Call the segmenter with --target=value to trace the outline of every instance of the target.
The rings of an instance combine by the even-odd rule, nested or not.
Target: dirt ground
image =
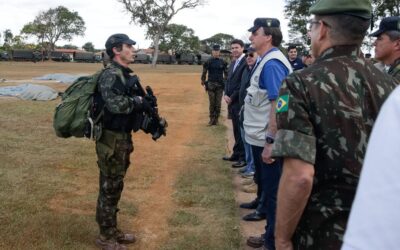
[[[147,65],[134,65],[133,67],[140,77],[143,83],[151,85],[159,99],[160,115],[167,117],[169,123],[168,136],[154,143],[149,135],[141,134],[134,136],[134,142],[140,142],[140,147],[136,148],[131,160],[133,167],[128,171],[126,184],[122,199],[134,200],[138,207],[136,215],[133,220],[126,223],[137,234],[139,241],[131,249],[158,249],[167,237],[167,219],[175,208],[172,198],[174,191],[173,184],[179,172],[185,168],[185,159],[190,158],[192,153],[188,145],[194,138],[193,131],[206,124],[207,120],[207,110],[208,100],[199,82],[201,66],[160,66],[154,71]],[[37,77],[52,73],[90,74],[102,68],[102,64],[56,63],[47,62],[43,63],[0,62],[0,87],[28,83],[41,84],[49,86],[59,91],[63,91],[67,86],[53,81],[33,81],[31,77]],[[72,193],[66,193],[54,197],[48,206],[56,211],[80,214],[91,213],[92,207],[82,210],[71,210],[66,203],[67,197]],[[254,235],[258,235],[264,232],[265,221],[255,223],[241,221],[241,230],[244,238]],[[241,178],[236,173],[237,169],[232,169],[233,184],[235,188],[237,205],[238,203],[251,201],[255,196],[241,192]],[[227,140],[227,155],[232,147],[232,136],[231,129],[228,129]],[[93,190],[77,190],[74,194],[82,195],[86,192],[93,192]],[[85,183],[85,175],[78,180],[83,186]],[[242,210],[238,213],[242,216],[251,211]],[[179,70],[185,73],[175,74],[176,67],[180,67]],[[151,170],[140,166],[152,166]],[[230,121],[225,121],[225,125],[230,126]],[[1,96],[0,101],[7,99]],[[183,84],[189,82],[194,84]],[[175,100],[169,103],[168,100]]]

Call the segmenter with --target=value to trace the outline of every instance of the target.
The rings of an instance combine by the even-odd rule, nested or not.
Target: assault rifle
[[[159,116],[158,112],[158,108],[157,99],[153,92],[152,88],[148,85],[144,90],[141,84],[139,78],[137,78],[136,84],[143,97],[151,106],[150,110],[145,111],[145,113],[140,129],[146,133],[150,133],[152,135],[152,139],[155,141],[162,136],[166,136],[166,129],[168,126],[166,119]]]

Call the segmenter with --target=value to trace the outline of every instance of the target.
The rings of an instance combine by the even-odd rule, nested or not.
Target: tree
[[[169,24],[166,29],[162,38],[161,36],[159,47],[160,51],[167,51],[171,50],[174,53],[181,53],[198,51],[200,47],[200,42],[198,37],[194,35],[194,30],[189,28],[184,25],[174,24]]]
[[[285,18],[289,18],[289,42],[301,43],[305,44],[309,44],[309,40],[307,34],[307,23],[311,16],[309,13],[309,8],[314,4],[315,0],[285,0],[286,4],[284,8]]]
[[[86,51],[91,52],[92,52],[96,51],[95,50],[94,46],[92,42],[88,42],[86,43],[81,47]]]
[[[43,45],[47,41],[49,46],[47,49],[50,51],[54,50],[55,43],[60,40],[65,40],[69,41],[72,40],[73,36],[83,36],[85,29],[85,24],[82,18],[78,13],[73,11],[69,11],[65,6],[59,6],[53,9],[51,7],[49,10],[40,12],[35,18],[33,22],[26,24],[21,31],[21,33],[37,37],[38,41]]]
[[[61,48],[65,49],[69,49],[76,50],[78,49],[78,47],[72,44],[66,44],[61,47]]]
[[[306,27],[307,21],[312,17],[309,13],[309,8],[314,4],[316,0],[285,0],[285,7],[284,9],[285,17],[289,19],[289,34],[290,42],[301,42],[305,44],[308,42],[307,31]],[[375,22],[374,26],[377,27],[377,20],[387,16],[398,16],[400,13],[400,0],[372,0],[372,9],[373,17]]]
[[[230,49],[230,45],[231,41],[235,38],[231,35],[222,33],[218,33],[209,38],[205,39],[201,41],[203,47],[202,50],[206,53],[211,53],[212,47],[214,45],[219,45],[222,49],[226,49],[228,50]]]
[[[3,34],[4,38],[4,42],[3,47],[7,50],[11,48],[12,43],[14,35],[13,34],[11,30],[9,29],[5,29],[7,30],[4,30]]]
[[[12,38],[12,48],[15,49],[29,49],[29,45],[28,47],[24,41],[24,37],[20,35],[17,35]]]
[[[399,16],[400,12],[400,0],[372,0],[373,11],[374,17],[378,17],[395,16]]]
[[[185,0],[177,2],[177,0],[116,0],[124,5],[126,11],[131,14],[131,18],[132,22],[147,28],[147,37],[153,40],[153,44],[155,49],[152,61],[152,66],[155,67],[159,51],[159,45],[160,39],[164,34],[168,25],[171,20],[176,14],[182,10],[187,9],[192,9],[200,5],[204,5],[204,0]]]

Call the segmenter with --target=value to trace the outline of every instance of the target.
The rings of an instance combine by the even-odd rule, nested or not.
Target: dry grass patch
[[[225,150],[225,128],[221,126],[211,128],[204,126],[207,119],[206,94],[201,90],[199,82],[200,66],[161,65],[154,70],[147,65],[134,65],[145,85],[152,85],[159,97],[160,113],[168,118],[169,124],[168,136],[155,143],[146,135],[139,133],[134,135],[135,151],[132,158],[132,164],[128,172],[120,205],[119,223],[122,229],[137,232],[140,239],[131,249],[240,249],[241,236],[238,227],[238,217],[233,195],[230,169],[220,160]],[[98,174],[94,142],[84,139],[60,139],[55,136],[52,126],[53,111],[59,100],[47,102],[24,101],[14,98],[0,99],[0,201],[0,236],[0,249],[95,249],[93,242],[97,235],[97,225],[94,218],[97,196]],[[25,63],[0,62],[0,78],[15,79],[26,79],[50,73],[67,73],[76,74],[96,71],[101,64]]]

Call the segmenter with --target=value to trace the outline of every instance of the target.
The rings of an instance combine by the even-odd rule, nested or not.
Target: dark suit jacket
[[[232,101],[231,105],[234,105],[239,103],[239,92],[241,83],[242,75],[244,70],[247,66],[246,62],[245,57],[243,57],[236,68],[236,69],[233,73],[233,69],[235,62],[235,61],[231,62],[231,63],[229,67],[227,81],[225,85],[225,95],[226,95],[230,97]]]

